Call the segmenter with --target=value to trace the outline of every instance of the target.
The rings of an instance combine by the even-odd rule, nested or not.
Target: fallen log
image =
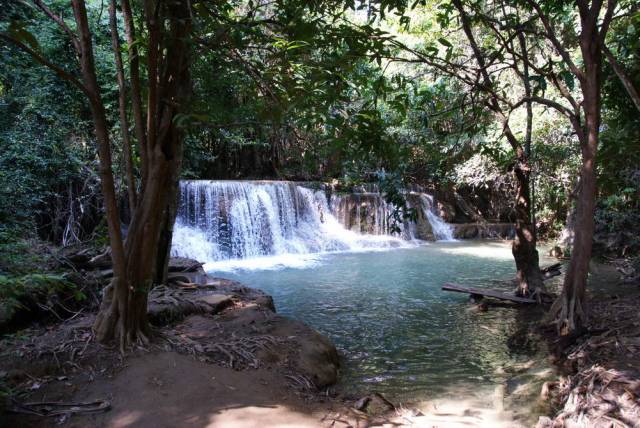
[[[552,271],[559,271],[562,266],[562,263],[555,263],[553,264],[540,269],[543,274],[548,273]]]
[[[506,293],[496,290],[477,288],[467,287],[457,284],[447,283],[442,286],[442,291],[450,291],[470,294],[473,298],[489,297],[501,300],[511,301],[517,303],[524,303],[528,304],[533,303],[537,303],[537,301],[533,299],[523,297],[519,297],[512,294]]]
[[[543,277],[543,281],[545,281],[553,277],[561,275],[561,271],[560,270],[562,266],[562,263],[555,263],[553,264],[540,269],[541,273]]]

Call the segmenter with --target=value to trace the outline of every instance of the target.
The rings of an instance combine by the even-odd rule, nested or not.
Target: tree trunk
[[[129,212],[132,217],[137,204],[137,197],[136,182],[134,174],[131,145],[128,125],[125,80],[117,23],[115,0],[110,0],[109,7],[109,18],[116,69],[117,78],[119,93],[118,99],[119,103],[119,115],[123,150],[125,165],[126,180],[129,203]]]
[[[147,151],[146,136],[144,124],[144,118],[142,106],[141,83],[139,65],[139,57],[136,39],[135,27],[133,19],[133,15],[129,0],[122,0],[122,12],[124,17],[125,31],[127,41],[131,91],[131,101],[134,123],[134,132],[137,140],[140,153],[141,163],[141,188],[144,188],[147,176],[146,167],[148,163],[147,156]]]
[[[525,89],[526,103],[526,127],[524,143],[524,147],[520,147],[516,142],[515,136],[511,135],[510,139],[517,157],[514,172],[517,184],[517,191],[515,204],[516,220],[516,235],[512,245],[512,252],[516,265],[517,272],[516,276],[517,284],[516,295],[527,297],[536,297],[540,302],[540,292],[545,290],[542,274],[539,267],[539,255],[536,247],[537,241],[534,207],[532,199],[531,166],[530,162],[533,122],[533,110],[530,98],[532,93],[529,75],[529,65],[526,39],[523,32],[518,32],[518,38],[523,60],[522,81]]]
[[[601,105],[601,47],[596,40],[598,35],[593,24],[593,31],[582,30],[581,39],[581,48],[584,65],[584,76],[581,81],[583,97],[584,126],[582,130],[577,130],[581,148],[582,160],[580,176],[580,188],[576,205],[576,216],[574,242],[571,260],[565,278],[561,295],[552,307],[550,314],[554,316],[560,335],[569,335],[579,331],[586,321],[585,292],[588,276],[594,230],[594,216],[596,196],[596,174],[595,165],[601,119],[600,109]]]
[[[516,235],[512,245],[512,253],[515,260],[517,272],[516,276],[517,284],[516,295],[521,296],[541,298],[539,292],[544,290],[543,278],[539,266],[539,256],[536,247],[536,233],[532,222],[530,194],[530,168],[526,160],[519,160],[514,171],[517,183],[517,192],[515,204],[516,222]]]
[[[526,133],[524,147],[512,131],[509,122],[509,117],[500,105],[500,98],[497,94],[489,74],[489,69],[486,64],[486,58],[477,42],[473,32],[472,22],[464,6],[460,0],[452,0],[459,13],[463,29],[473,51],[484,85],[483,91],[488,95],[487,106],[500,120],[503,126],[503,132],[515,155],[515,167],[514,171],[517,182],[517,194],[515,203],[516,221],[516,236],[512,245],[512,253],[514,257],[517,271],[516,276],[518,285],[515,293],[520,296],[531,296],[539,298],[539,291],[544,291],[542,277],[539,267],[539,260],[536,244],[535,228],[532,224],[532,209],[530,199],[530,167],[529,160],[533,120],[532,104],[529,99],[531,91],[528,70],[529,64],[527,60],[523,61],[524,70],[522,76],[523,83],[525,90],[527,113]],[[522,33],[520,39],[522,55],[526,59],[526,44]],[[514,58],[515,65],[518,60]]]
[[[171,215],[177,196],[177,184],[182,157],[182,135],[176,125],[175,116],[182,110],[190,95],[189,54],[190,12],[188,2],[174,2],[160,7],[166,14],[168,29],[154,14],[149,36],[151,41],[148,61],[149,75],[156,77],[149,80],[150,101],[162,100],[149,110],[147,117],[148,122],[146,152],[147,163],[146,167],[147,177],[138,201],[138,205],[130,225],[125,248],[126,264],[125,276],[116,276],[106,292],[93,328],[99,341],[119,340],[121,349],[137,341],[146,342],[149,335],[149,328],[147,320],[147,295],[160,269],[164,270],[168,261],[167,256],[162,256],[163,266],[158,266],[160,247],[165,255],[170,242],[170,237],[163,236],[163,230],[170,232],[175,214]],[[148,1],[145,10],[155,14],[158,10]],[[169,31],[161,36],[159,31]],[[163,46],[155,46],[162,41]]]
[[[168,277],[168,266],[172,241],[173,229],[177,213],[179,194],[179,177],[177,176],[171,179],[172,186],[170,193],[175,196],[170,200],[166,210],[160,235],[158,252],[156,260],[156,269],[154,282],[158,284],[166,284]],[[178,171],[182,168],[178,166],[176,170]]]
[[[596,182],[595,168],[594,168],[598,134],[597,128],[589,129],[588,136],[589,143],[586,151],[583,147],[583,159],[581,169],[581,186],[576,205],[576,215],[572,254],[568,270],[566,274],[561,295],[551,308],[551,314],[555,315],[558,329],[561,335],[569,335],[579,330],[586,320],[586,313],[584,303],[585,292],[589,269],[594,229],[594,221],[593,217],[595,208]]]

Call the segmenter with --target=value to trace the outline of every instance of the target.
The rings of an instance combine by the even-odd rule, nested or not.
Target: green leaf
[[[438,38],[438,42],[445,46],[446,47],[451,48],[453,46],[447,39],[440,37],[442,38]]]

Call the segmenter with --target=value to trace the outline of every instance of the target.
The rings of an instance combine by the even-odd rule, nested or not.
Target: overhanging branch
[[[34,50],[5,33],[0,33],[0,38],[7,41],[32,57],[38,63],[45,66],[55,72],[58,76],[74,85],[91,99],[91,95],[87,89],[82,83],[82,82],[59,66],[51,62]]]

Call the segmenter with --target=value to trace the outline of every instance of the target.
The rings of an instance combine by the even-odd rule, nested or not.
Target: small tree
[[[530,97],[532,101],[551,107],[569,119],[579,142],[582,160],[579,189],[576,206],[575,234],[572,255],[565,278],[561,295],[551,308],[550,317],[554,319],[561,335],[572,334],[586,322],[585,292],[591,254],[594,229],[594,215],[596,195],[596,159],[601,121],[602,58],[605,39],[617,4],[616,0],[609,0],[606,5],[600,0],[576,0],[575,9],[562,2],[550,2],[542,4],[533,0],[526,0],[526,4],[534,14],[539,26],[531,30],[533,34],[542,37],[561,59],[560,62],[549,54],[543,59],[544,63],[534,66],[536,73],[553,84],[564,100],[560,102],[537,96]],[[577,40],[581,64],[574,60],[571,38],[559,38],[555,23],[567,21],[571,31],[574,18],[579,21]],[[576,99],[571,87],[574,81],[578,81],[580,99]]]
[[[461,82],[469,91],[471,102],[488,111],[499,123],[501,134],[511,146],[513,171],[517,189],[514,207],[516,226],[516,234],[512,247],[516,268],[517,288],[515,294],[540,298],[544,288],[543,278],[540,269],[531,193],[531,151],[533,120],[531,79],[528,58],[530,50],[517,11],[507,2],[495,2],[454,0],[440,5],[441,13],[437,14],[437,20],[443,29],[459,28],[460,23],[463,36],[469,44],[458,48],[449,40],[441,38],[434,42],[446,48],[444,56],[439,54],[440,49],[432,43],[420,48],[411,48],[397,41],[391,41],[399,50],[410,55],[409,59],[393,58],[426,64],[437,74],[444,74]],[[519,130],[511,116],[513,111],[524,105],[526,109],[526,124]]]
[[[182,156],[182,136],[175,119],[184,110],[190,94],[189,58],[192,11],[188,0],[165,1],[159,0],[145,0],[140,11],[143,39],[136,39],[133,12],[129,0],[122,0],[128,43],[131,94],[126,92],[124,69],[121,61],[115,16],[116,10],[115,0],[111,0],[110,9],[114,53],[116,60],[120,97],[120,117],[126,154],[130,149],[125,105],[128,99],[134,113],[135,133],[141,160],[141,176],[139,186],[135,183],[131,163],[127,161],[129,192],[133,212],[125,242],[123,237],[112,168],[111,153],[112,147],[102,94],[98,82],[94,58],[92,36],[84,0],[71,0],[75,29],[40,0],[33,0],[33,4],[58,24],[68,36],[77,55],[80,79],[40,54],[35,37],[17,25],[0,36],[31,56],[34,60],[48,67],[81,90],[88,100],[92,115],[100,164],[99,168],[111,249],[113,268],[113,278],[105,293],[94,327],[97,339],[103,342],[117,340],[121,349],[136,341],[146,342],[149,334],[147,318],[147,293],[153,282],[165,269],[175,211],[178,180]],[[146,52],[145,70],[146,80],[141,79],[138,45],[142,45]],[[142,101],[142,87],[145,87],[146,101]],[[143,122],[143,110],[146,109],[146,123]],[[136,186],[140,189],[137,197]]]
[[[518,284],[516,294],[523,296],[540,296],[539,292],[545,290],[539,265],[539,257],[536,246],[537,241],[531,194],[531,152],[533,117],[532,103],[530,99],[532,92],[529,69],[527,42],[525,35],[520,27],[518,14],[507,4],[498,2],[486,13],[482,10],[483,2],[478,3],[453,0],[452,3],[458,12],[463,31],[468,41],[477,66],[476,75],[473,80],[478,91],[484,95],[484,102],[487,108],[496,115],[502,127],[502,132],[512,149],[514,156],[513,170],[517,185],[517,189],[515,203],[516,235],[512,245],[512,251],[516,265],[517,272],[516,276]],[[518,138],[511,125],[510,114],[521,104],[526,105],[526,120],[524,138]],[[493,47],[491,52],[486,53],[481,50],[474,33],[474,22],[485,31],[492,35]],[[498,82],[505,79],[502,69],[508,69],[512,76],[520,80],[522,91],[517,95],[507,95],[506,88],[514,89],[514,85]],[[468,10],[480,8],[472,20]]]

